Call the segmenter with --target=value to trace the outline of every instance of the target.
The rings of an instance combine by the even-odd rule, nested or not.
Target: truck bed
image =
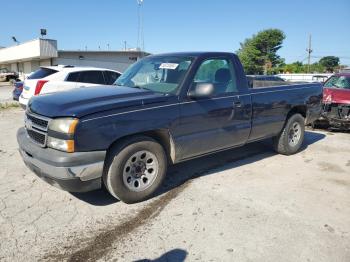
[[[307,124],[315,120],[311,116],[316,116],[320,114],[312,110],[320,111],[319,102],[320,97],[313,97],[313,95],[323,88],[319,83],[307,83],[305,84],[299,84],[278,86],[257,88],[258,89],[248,89],[251,95],[252,107],[252,129],[248,141],[252,141],[276,135],[276,130],[281,130],[286,119],[285,111],[292,107],[295,105],[308,105],[308,109],[311,113],[305,116]]]

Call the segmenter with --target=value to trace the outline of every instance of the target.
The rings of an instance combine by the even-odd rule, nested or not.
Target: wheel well
[[[112,143],[109,147],[107,151],[109,151],[112,147],[129,139],[129,138],[142,135],[142,136],[146,136],[151,138],[158,142],[161,146],[162,145],[166,153],[167,157],[170,162],[174,163],[175,159],[175,149],[173,140],[171,135],[167,129],[156,129],[158,130],[154,130],[143,132],[137,133],[119,138]]]
[[[296,106],[291,109],[288,113],[287,118],[288,119],[293,115],[297,113],[301,114],[305,119],[306,117],[307,107],[304,105],[300,105],[302,106]]]

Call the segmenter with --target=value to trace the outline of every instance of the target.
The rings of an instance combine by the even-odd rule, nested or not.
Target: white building
[[[341,69],[341,73],[350,73],[350,67],[347,67],[342,70]]]
[[[278,74],[276,75],[287,81],[294,82],[307,82],[324,81],[332,75],[334,75],[331,73],[292,73],[288,74]]]
[[[57,41],[50,39],[36,39],[31,41],[25,42],[15,46],[0,48],[0,68],[6,68],[26,75],[36,70],[41,66],[46,66],[62,64],[64,65],[87,66],[101,67],[116,70],[122,72],[131,64],[148,54],[144,52],[131,50],[123,51],[83,51],[79,50],[75,51],[71,50],[57,50]]]

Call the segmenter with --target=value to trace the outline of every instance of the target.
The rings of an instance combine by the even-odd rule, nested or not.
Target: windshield
[[[350,89],[350,76],[332,76],[324,85],[324,87],[334,87],[344,89]]]
[[[118,85],[139,88],[146,89],[166,94],[175,94],[177,91],[183,79],[191,64],[193,58],[185,57],[151,57],[143,59],[129,67],[117,80],[114,84]]]

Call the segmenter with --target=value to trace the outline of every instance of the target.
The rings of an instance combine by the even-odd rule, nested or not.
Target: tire
[[[116,198],[128,204],[140,202],[149,199],[161,185],[165,177],[167,169],[167,158],[164,150],[161,145],[151,138],[143,136],[137,136],[126,140],[112,148],[107,157],[103,178],[104,185],[110,194]]]
[[[289,155],[294,154],[299,151],[304,139],[305,129],[305,122],[304,117],[300,114],[294,114],[288,118],[281,133],[273,139],[274,149],[277,152],[284,155]]]

